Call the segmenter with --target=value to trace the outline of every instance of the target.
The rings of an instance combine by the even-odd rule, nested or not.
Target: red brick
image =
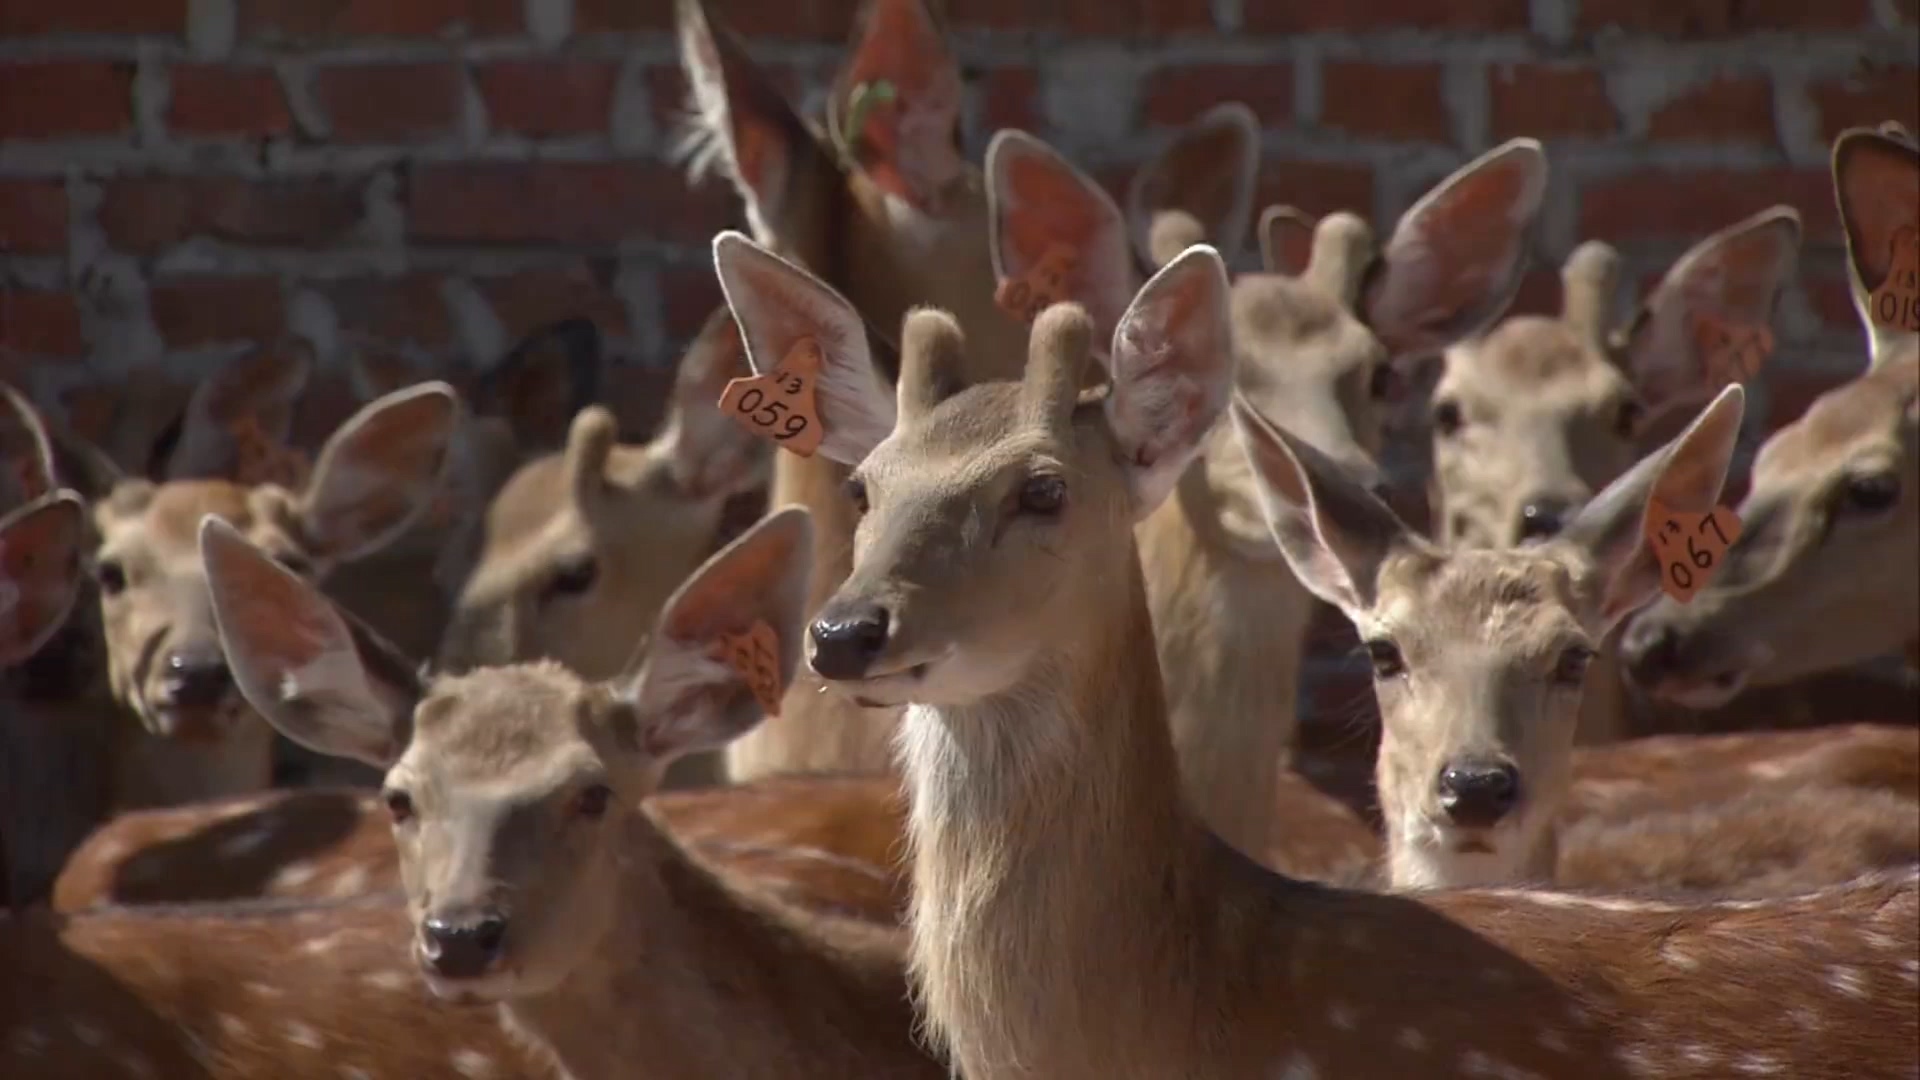
[[[148,255],[200,235],[233,244],[308,247],[334,242],[354,227],[362,213],[362,198],[359,183],[339,178],[259,181],[228,177],[124,177],[107,181],[98,219],[115,249]]]
[[[401,63],[333,66],[320,71],[314,78],[315,95],[330,121],[332,139],[341,142],[397,142],[449,133],[458,122],[461,100],[461,72],[454,65],[437,63]]]
[[[1442,69],[1436,64],[1377,64],[1355,61],[1327,61],[1322,74],[1322,125],[1354,134],[1392,139],[1452,143],[1452,132],[1442,88]]]
[[[246,38],[293,39],[355,37],[446,37],[467,34],[497,35],[518,32],[524,23],[519,0],[237,0],[239,32]]]
[[[34,289],[0,288],[0,343],[7,349],[38,355],[79,356],[85,352],[79,308],[74,296],[68,292]]]
[[[1801,0],[1581,0],[1576,28],[1584,33],[1613,27],[1630,33],[1664,37],[1697,38],[1733,35],[1756,30],[1842,30],[1860,27],[1870,19],[1870,0],[1837,0],[1812,4]]]
[[[674,24],[674,3],[635,3],[630,0],[573,0],[573,29],[576,34],[603,33],[629,33],[637,31],[671,29]],[[740,30],[730,7],[720,16],[732,28]]]
[[[442,278],[429,274],[413,274],[395,278],[364,278],[333,281],[320,286],[320,291],[332,304],[342,329],[389,344],[408,343],[436,350],[452,344],[455,329],[441,293]]]
[[[566,266],[532,270],[474,282],[489,303],[509,336],[517,341],[541,325],[566,318],[585,317],[596,323],[604,337],[623,338],[630,334],[625,307],[610,288],[611,270],[598,274],[585,262]]]
[[[1245,5],[1243,24],[1250,33],[1283,33],[1350,30],[1363,31],[1420,29],[1458,32],[1524,30],[1529,26],[1528,0],[1378,0],[1365,4],[1314,3],[1307,0],[1263,0]]]
[[[982,79],[982,118],[987,134],[1007,127],[1033,131],[1040,126],[1038,73],[1029,67],[998,67],[989,70]]]
[[[1206,110],[1224,101],[1239,101],[1251,107],[1266,128],[1290,126],[1293,113],[1293,77],[1291,67],[1284,63],[1246,65],[1212,64],[1161,68],[1148,78],[1142,92],[1142,109],[1147,124],[1172,127],[1185,126]]]
[[[703,244],[734,220],[731,195],[714,184],[690,190],[677,170],[656,162],[541,162],[421,166],[414,175],[410,192],[409,234],[420,242],[503,244],[566,244],[612,248],[624,237],[635,236],[688,244]]]
[[[29,60],[0,64],[0,139],[41,139],[114,134],[129,130],[132,123],[131,104],[132,64],[98,60]]]
[[[187,0],[85,0],[73,3],[31,2],[23,0],[0,6],[0,36],[22,36],[60,33],[132,35],[181,35],[184,31],[187,18]]]
[[[1768,404],[1767,431],[1772,432],[1802,416],[1814,400],[1850,379],[1848,375],[1787,367],[1770,372],[1766,381]]]
[[[1488,75],[1490,86],[1490,124],[1494,139],[1528,136],[1542,138],[1606,136],[1616,132],[1619,117],[1607,96],[1603,77],[1594,69],[1519,64],[1490,66]]]
[[[1761,76],[1745,77],[1720,77],[1682,91],[1654,110],[1649,119],[1649,135],[1655,139],[1699,140],[1721,142],[1739,141],[1769,143],[1775,139],[1771,83]]]
[[[1269,205],[1282,204],[1293,206],[1317,217],[1339,210],[1354,212],[1364,218],[1372,217],[1374,202],[1374,180],[1370,167],[1361,165],[1292,161],[1269,161],[1263,163],[1256,187],[1254,206],[1257,213]]]
[[[1780,202],[1798,209],[1810,243],[1838,243],[1839,236],[1829,174],[1825,169],[1763,169],[1747,171],[1710,169],[1690,172],[1640,172],[1588,183],[1581,191],[1578,235],[1612,242],[1652,239],[1691,243],[1711,231]]]
[[[1061,30],[1086,34],[1133,37],[1172,32],[1214,29],[1209,0],[1057,0],[1039,5],[1028,0],[954,0],[946,6],[950,25],[957,27],[1034,31]]]
[[[210,276],[179,279],[154,284],[149,291],[150,308],[155,323],[169,347],[182,348],[237,341],[268,342],[282,335],[285,327],[283,300],[278,282],[271,278]]]
[[[27,254],[57,254],[66,251],[68,231],[68,202],[63,181],[43,179],[0,180],[0,252]]]
[[[1887,120],[1898,120],[1910,131],[1920,131],[1920,69],[1902,68],[1860,74],[1848,79],[1815,83],[1808,88],[1809,97],[1819,113],[1823,140],[1829,142],[1843,129],[1853,126],[1875,126]]]
[[[171,69],[171,91],[166,126],[175,133],[193,135],[267,136],[284,134],[292,128],[292,120],[279,81],[271,70],[263,68],[234,68],[216,65],[182,64]]]
[[[569,135],[607,130],[618,71],[614,63],[582,61],[525,60],[493,63],[478,70],[477,81],[487,107],[492,129],[534,136]]]
[[[663,269],[659,275],[659,294],[664,324],[663,328],[666,339],[676,345],[689,341],[697,334],[716,307],[725,302],[712,266],[688,268],[678,267]]]

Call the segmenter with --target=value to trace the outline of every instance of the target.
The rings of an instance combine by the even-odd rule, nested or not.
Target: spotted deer
[[[1199,248],[1168,262],[1136,296],[1112,338],[1109,388],[1082,395],[1080,369],[1092,359],[1093,318],[1073,304],[1054,305],[1038,319],[1022,379],[966,384],[953,376],[967,341],[950,315],[916,311],[903,326],[898,398],[886,396],[856,340],[827,337],[824,382],[873,389],[865,406],[823,411],[823,452],[852,465],[859,521],[852,574],[809,633],[809,663],[860,699],[906,707],[900,736],[913,856],[912,969],[930,1029],[966,1076],[1229,1077],[1536,1074],[1563,1077],[1719,1077],[1731,1067],[1810,1077],[1889,1075],[1909,1067],[1920,1020],[1910,987],[1920,881],[1905,875],[1778,903],[1679,907],[1517,889],[1410,898],[1306,886],[1260,868],[1209,835],[1183,804],[1133,526],[1170,494],[1226,404],[1232,385],[1229,286],[1218,256]],[[1634,535],[1614,535],[1593,555],[1559,547],[1593,617],[1655,587]],[[814,632],[847,620],[885,628],[848,640]]]
[[[405,530],[438,493],[461,405],[445,384],[428,383],[381,398],[353,415],[327,442],[305,482],[245,484],[219,478],[156,482],[120,477],[92,506],[92,523],[98,540],[91,554],[113,697],[137,723],[123,723],[113,737],[112,801],[120,808],[159,805],[265,788],[272,777],[271,729],[257,722],[235,689],[218,645],[204,576],[194,543],[199,520],[210,513],[232,522],[265,548],[302,572],[321,574],[384,545]]]
[[[1414,360],[1478,331],[1502,312],[1518,288],[1545,191],[1547,164],[1538,142],[1518,138],[1463,166],[1412,206],[1383,245],[1363,219],[1343,212],[1314,223],[1284,209],[1265,216],[1263,236],[1276,237],[1285,221],[1304,232],[1307,261],[1288,274],[1275,267],[1234,278],[1230,300],[1237,389],[1366,482],[1385,488],[1379,466],[1383,416],[1398,376]],[[1222,423],[1164,504],[1138,526],[1138,541],[1173,723],[1174,744],[1189,797],[1217,836],[1279,869],[1300,870],[1287,854],[1299,843],[1297,830],[1274,831],[1276,797],[1298,813],[1304,791],[1291,773],[1301,661],[1315,605],[1276,551],[1259,513],[1245,460]],[[1095,222],[1092,237],[1061,236],[1061,246],[1078,241],[1091,253],[1117,247],[1122,221],[1098,186],[1037,143],[1020,142],[1030,168],[1057,173],[1057,210],[1044,222]],[[1131,226],[1155,266],[1208,239],[1197,216],[1179,207],[1154,211],[1141,190],[1181,190],[1169,181],[1137,183],[1130,204],[1153,220]],[[1258,136],[1248,113],[1242,143],[1216,138],[1183,156],[1167,155],[1188,187],[1208,176],[1251,174]],[[1115,274],[1087,278],[1073,299],[1117,319],[1140,282]],[[1202,150],[1217,159],[1209,170],[1191,162]],[[1245,227],[1246,205],[1222,216]],[[1096,316],[1096,336],[1110,332],[1112,323]],[[1236,144],[1245,169],[1231,167]],[[1175,171],[1165,164],[1141,177]]]
[[[958,150],[961,73],[936,21],[921,0],[870,0],[863,6],[850,52],[832,88],[825,127],[804,122],[735,38],[698,0],[676,0],[680,57],[690,88],[687,151],[695,178],[711,169],[725,176],[742,199],[752,234],[759,242],[816,272],[877,327],[895,327],[911,305],[936,304],[959,315],[983,346],[974,359],[979,375],[1004,374],[1018,361],[1027,329],[996,306],[986,184]],[[775,772],[892,769],[888,747],[896,710],[861,710],[808,672],[801,672],[778,716],[728,746],[728,771],[736,781]],[[809,601],[815,608],[846,576],[852,513],[844,493],[845,469],[823,457],[778,453],[774,458],[769,505],[804,505],[812,512],[819,535]]]
[[[1920,221],[1920,150],[1904,135],[1855,128],[1836,138],[1831,165],[1846,238],[1851,291],[1869,338],[1869,368],[1854,379],[1818,398],[1800,418],[1771,435],[1755,458],[1751,489],[1739,508],[1745,531],[1712,584],[1684,607],[1662,600],[1631,626],[1622,645],[1630,676],[1659,697],[1697,708],[1726,703],[1748,686],[1768,686],[1887,654],[1904,652],[1911,665],[1920,667],[1920,573],[1911,557],[1920,536],[1920,331],[1883,322],[1873,314],[1875,292],[1894,297],[1902,236],[1910,275]]]
[[[498,1004],[504,1025],[570,1077],[671,1076],[945,1076],[916,1040],[898,931],[806,915],[724,880],[638,808],[673,756],[730,739],[761,720],[760,697],[779,694],[798,660],[812,529],[804,509],[776,511],[700,567],[666,603],[633,672],[592,683],[548,661],[425,677],[381,650],[312,588],[215,519],[202,526],[202,542],[222,637],[246,697],[290,738],[386,769],[382,798],[389,811],[407,899],[409,952],[435,995],[457,1002]],[[730,640],[764,634],[746,676],[721,657]]]

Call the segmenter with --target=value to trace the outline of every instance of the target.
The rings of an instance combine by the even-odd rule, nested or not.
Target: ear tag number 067
[[[719,401],[719,409],[751,433],[804,457],[811,457],[824,437],[815,402],[815,387],[824,358],[817,340],[801,337],[770,373],[730,380]]]
[[[1726,553],[1741,536],[1742,528],[1738,515],[1726,507],[1718,505],[1712,512],[1704,514],[1673,510],[1654,498],[1646,519],[1645,534],[1660,566],[1662,589],[1677,603],[1687,604],[1708,582],[1724,560]]]

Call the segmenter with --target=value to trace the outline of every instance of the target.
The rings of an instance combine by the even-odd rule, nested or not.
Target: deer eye
[[[573,811],[577,816],[591,820],[598,820],[604,817],[612,797],[612,792],[609,786],[602,784],[593,784],[581,790],[575,797]]]
[[[590,555],[569,559],[559,567],[548,583],[549,594],[561,596],[576,596],[591,590],[597,579],[598,570],[596,560]]]
[[[1388,401],[1397,395],[1399,382],[1396,371],[1390,363],[1381,363],[1373,368],[1369,378],[1369,396],[1376,401]]]
[[[414,809],[410,795],[405,791],[397,789],[389,789],[383,793],[383,799],[393,824],[401,824],[412,818]]]
[[[127,587],[127,580],[124,568],[118,561],[103,561],[96,565],[94,575],[99,587],[103,594],[111,596],[121,593]]]
[[[1847,510],[1870,514],[1884,512],[1898,503],[1901,491],[1900,477],[1890,474],[1874,474],[1854,477],[1848,481],[1844,489],[1844,505]]]
[[[1364,646],[1369,656],[1375,677],[1381,679],[1393,678],[1405,673],[1406,669],[1403,657],[1397,646],[1390,639],[1376,638],[1364,642]]]
[[[1066,483],[1061,476],[1050,474],[1042,474],[1027,478],[1022,485],[1017,498],[1020,512],[1040,516],[1056,516],[1063,508],[1066,498]]]
[[[863,515],[869,511],[869,502],[867,486],[865,482],[857,477],[850,477],[846,483],[846,493],[854,505],[857,513]]]
[[[1463,422],[1462,414],[1458,403],[1449,399],[1443,399],[1434,404],[1431,419],[1433,429],[1442,436],[1450,436],[1459,430]]]
[[[1582,684],[1588,668],[1595,656],[1594,650],[1584,646],[1577,645],[1569,647],[1562,652],[1557,660],[1552,679],[1558,684],[1576,687]]]
[[[1639,402],[1630,400],[1622,403],[1619,407],[1615,419],[1615,433],[1623,438],[1630,438],[1637,432],[1644,416],[1644,408]]]

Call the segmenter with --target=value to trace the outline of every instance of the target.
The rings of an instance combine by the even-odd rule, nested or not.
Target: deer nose
[[[862,677],[887,643],[890,618],[886,609],[875,604],[854,605],[830,605],[811,623],[810,634],[813,644],[811,664],[816,673],[829,680],[848,680]]]
[[[1572,505],[1569,501],[1550,498],[1541,498],[1528,501],[1521,509],[1518,527],[1519,538],[1522,542],[1554,536],[1560,532],[1571,513]]]
[[[1640,619],[1629,624],[1621,639],[1621,655],[1630,677],[1643,687],[1653,686],[1677,670],[1679,657],[1679,637],[1672,627],[1656,620]]]
[[[165,672],[162,682],[162,693],[168,705],[187,707],[209,707],[219,704],[232,686],[230,671],[223,655],[215,650],[210,652],[202,651],[187,651],[171,653],[164,660]]]
[[[473,978],[483,974],[497,961],[507,928],[507,922],[496,913],[485,913],[473,918],[429,917],[422,924],[423,955],[436,974],[450,978]]]
[[[1517,801],[1519,792],[1519,773],[1511,763],[1489,761],[1457,761],[1444,766],[1437,780],[1440,805],[1454,823],[1466,827],[1485,828],[1496,824],[1509,812]]]

